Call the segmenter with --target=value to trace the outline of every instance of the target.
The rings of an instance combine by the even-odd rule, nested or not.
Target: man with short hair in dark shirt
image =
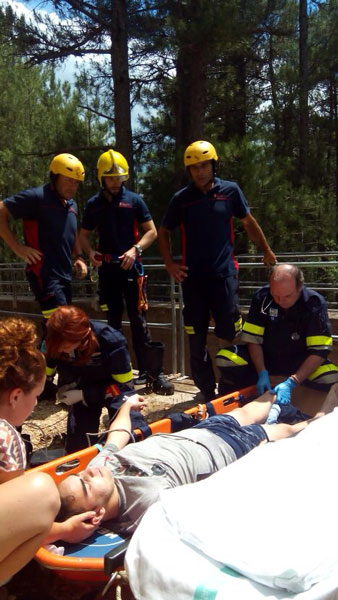
[[[106,311],[108,323],[116,330],[122,330],[122,315],[125,304],[130,322],[133,345],[139,371],[139,376],[135,383],[147,383],[148,389],[156,393],[168,395],[174,393],[174,385],[164,376],[163,369],[164,344],[160,342],[153,342],[146,321],[146,309],[142,301],[142,281],[143,269],[141,256],[157,237],[157,232],[147,205],[139,195],[127,189],[124,184],[129,179],[129,166],[124,156],[111,148],[99,157],[97,165],[97,176],[101,187],[99,192],[89,199],[86,206],[80,232],[81,244],[93,266],[98,267],[99,281],[99,301],[101,310]],[[98,250],[91,246],[91,235],[95,230],[98,234]],[[139,228],[142,232],[139,238]]]
[[[332,350],[331,324],[328,315],[326,301],[322,295],[304,285],[304,277],[302,271],[295,265],[284,263],[274,267],[270,273],[269,284],[255,291],[240,340],[243,344],[225,349],[217,356],[217,363],[221,371],[220,392],[225,394],[242,387],[256,384],[258,393],[271,389],[270,376],[280,376],[285,379],[274,388],[277,395],[277,402],[281,404],[291,403],[292,390],[299,384],[303,384],[314,389],[326,391],[330,389],[331,385],[338,382],[338,367],[329,360],[329,354]]]
[[[79,278],[84,278],[87,273],[87,267],[82,256],[77,231],[77,219],[78,209],[73,197],[77,191],[80,182],[84,182],[85,172],[82,163],[73,155],[66,153],[55,155],[49,166],[50,182],[42,186],[21,191],[0,202],[0,235],[15,254],[27,263],[26,274],[30,287],[40,307],[44,319],[48,319],[59,306],[70,304],[72,300],[71,283],[73,265]],[[23,220],[24,245],[19,241],[10,228],[10,217]],[[46,374],[47,378],[44,394],[48,398],[56,394],[52,382],[55,370],[53,366],[47,366]]]
[[[238,264],[234,257],[234,236],[232,218],[236,216],[240,220],[248,236],[264,253],[264,261],[267,266],[276,263],[276,258],[268,244],[261,228],[250,212],[249,207],[242,191],[236,183],[219,179],[215,175],[218,156],[213,145],[205,141],[196,141],[186,148],[184,155],[184,162],[192,181],[188,186],[182,189],[173,196],[159,231],[159,247],[169,274],[182,284],[184,304],[184,325],[189,340],[191,373],[195,383],[203,395],[202,401],[215,398],[216,381],[211,359],[206,346],[207,336],[211,313],[215,323],[215,334],[219,341],[220,348],[226,347],[241,332],[242,320],[238,305]],[[179,226],[181,230],[182,259],[181,263],[174,261],[171,254],[170,239],[171,232]]]

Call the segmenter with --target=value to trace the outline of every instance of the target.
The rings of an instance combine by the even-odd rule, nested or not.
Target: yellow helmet
[[[129,169],[128,164],[126,160],[123,155],[116,151],[110,149],[102,154],[99,158],[97,165],[97,177],[101,186],[102,186],[102,177],[119,177],[121,181],[126,181],[129,177]]]
[[[49,168],[50,172],[55,175],[60,174],[67,177],[80,181],[84,181],[85,177],[85,171],[83,165],[79,159],[74,156],[70,154],[63,153],[54,157],[51,163]]]
[[[206,141],[196,141],[188,146],[185,151],[184,156],[184,165],[187,167],[194,164],[201,162],[212,160],[218,161],[218,157],[215,149],[213,145]]]

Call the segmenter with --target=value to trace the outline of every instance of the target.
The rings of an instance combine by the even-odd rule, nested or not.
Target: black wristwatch
[[[132,247],[136,248],[137,252],[139,256],[142,256],[143,251],[142,247],[138,244],[136,244]]]

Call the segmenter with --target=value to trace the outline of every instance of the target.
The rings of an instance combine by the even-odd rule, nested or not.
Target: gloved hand
[[[292,390],[297,384],[290,376],[288,379],[277,385],[269,392],[272,394],[276,394],[276,398],[275,402],[279,404],[284,405],[290,404],[291,400],[291,396]]]
[[[257,391],[259,395],[261,395],[267,390],[271,390],[271,386],[269,378],[269,374],[267,370],[262,370],[259,374],[259,376],[256,385]]]
[[[57,395],[57,402],[59,403],[61,402],[65,404],[70,406],[80,401],[83,401],[84,397],[83,395],[83,391],[79,389],[71,389],[74,387],[74,383],[72,384],[67,384],[63,386],[58,390]]]

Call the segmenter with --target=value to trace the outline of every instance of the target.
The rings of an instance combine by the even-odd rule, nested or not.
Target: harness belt
[[[101,254],[100,256],[100,260],[104,261],[102,262],[118,264],[121,262],[117,255],[107,254]]]

